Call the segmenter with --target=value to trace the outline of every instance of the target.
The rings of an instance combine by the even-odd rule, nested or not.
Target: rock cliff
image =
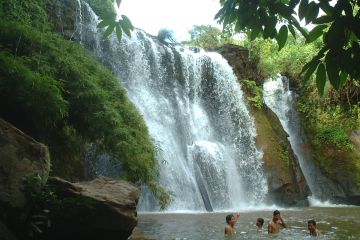
[[[302,205],[307,204],[306,198],[310,195],[310,190],[307,184],[296,157],[292,150],[289,142],[287,133],[283,129],[279,120],[275,114],[267,107],[263,104],[261,108],[250,105],[249,108],[254,117],[257,131],[257,146],[263,150],[264,169],[266,173],[269,187],[269,201],[273,201],[277,204],[282,205]],[[232,67],[241,84],[242,80],[251,80],[256,82],[256,85],[261,86],[264,80],[262,75],[255,63],[249,60],[249,51],[240,46],[232,45],[226,45],[216,50],[229,62]],[[243,88],[246,96],[253,94]]]

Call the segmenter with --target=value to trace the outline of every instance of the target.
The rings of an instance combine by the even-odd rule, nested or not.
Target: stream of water
[[[240,217],[235,226],[236,234],[230,238],[224,237],[225,217],[228,213],[165,213],[139,213],[139,227],[147,234],[155,237],[161,240],[204,240],[239,239],[252,239],[256,240],[263,239],[280,239],[293,240],[310,239],[309,233],[307,229],[307,220],[314,219],[317,223],[317,227],[323,235],[321,239],[341,240],[348,239],[360,239],[360,207],[354,207],[336,206],[334,207],[317,207],[286,209],[279,209],[283,218],[287,225],[287,229],[282,229],[279,235],[272,236],[267,234],[267,225],[271,218],[273,210],[254,210],[240,211]],[[263,231],[258,231],[255,222],[258,217],[264,218],[265,222],[263,227]]]
[[[251,204],[255,205],[264,200],[268,190],[265,174],[262,165],[262,152],[256,148],[255,140],[256,134],[254,120],[249,111],[239,83],[227,61],[219,54],[206,52],[200,49],[195,50],[183,46],[169,47],[159,43],[155,38],[139,30],[133,30],[131,39],[124,36],[120,44],[113,33],[107,40],[103,40],[103,30],[97,29],[98,19],[86,3],[82,3],[81,18],[77,25],[78,32],[76,36],[85,48],[93,52],[96,57],[115,74],[123,87],[127,90],[128,96],[143,116],[152,138],[158,150],[159,172],[158,182],[173,196],[168,211],[181,210],[196,211],[200,210],[221,211],[240,208]],[[144,185],[139,203],[138,209],[142,211],[158,211],[159,207],[151,192]],[[105,167],[107,162],[101,162],[104,175],[109,175]],[[110,170],[115,168],[108,166]]]

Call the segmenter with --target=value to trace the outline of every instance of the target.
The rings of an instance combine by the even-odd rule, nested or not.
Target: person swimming
[[[271,221],[269,222],[268,227],[268,233],[271,234],[278,234],[280,232],[280,228],[281,226],[285,228],[286,228],[286,225],[282,218],[280,214],[280,211],[276,210],[273,213],[273,217]]]
[[[316,221],[314,220],[309,220],[308,223],[308,228],[310,235],[311,236],[315,237],[322,236],[321,232],[317,229],[316,225]]]
[[[235,214],[230,214],[226,216],[226,224],[225,229],[224,231],[226,236],[232,236],[235,232],[235,231],[234,227],[237,221],[240,216],[240,213],[233,213]]]
[[[264,219],[262,218],[257,218],[256,225],[258,228],[257,230],[260,231],[262,231],[263,226],[264,222]]]

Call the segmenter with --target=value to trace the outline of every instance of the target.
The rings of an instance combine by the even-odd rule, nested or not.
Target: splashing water
[[[127,90],[128,96],[142,114],[148,127],[150,134],[158,148],[158,160],[160,164],[159,183],[174,196],[167,211],[217,211],[239,209],[262,202],[267,194],[267,184],[262,165],[262,152],[256,149],[255,142],[256,132],[253,119],[246,106],[241,88],[228,63],[218,54],[201,51],[196,53],[184,47],[169,48],[158,43],[156,39],[139,30],[133,31],[131,40],[125,36],[119,44],[115,36],[102,41],[102,32],[96,28],[98,20],[87,4],[82,3],[82,21],[78,23],[77,39],[81,39],[81,44],[96,55],[100,61],[116,75],[123,87]],[[139,207],[139,211],[158,211],[159,207],[148,188],[143,187]]]
[[[302,128],[299,116],[294,105],[296,97],[289,87],[289,80],[285,77],[280,76],[274,79],[268,79],[264,84],[264,99],[266,104],[278,117],[285,131],[288,133],[291,146],[299,160],[300,165],[307,182],[313,195],[309,202],[311,204],[315,204],[314,206],[319,206],[315,203],[325,201],[334,195],[341,196],[345,195],[341,188],[321,174],[321,173],[317,166],[311,161],[311,157],[307,149],[308,142]]]

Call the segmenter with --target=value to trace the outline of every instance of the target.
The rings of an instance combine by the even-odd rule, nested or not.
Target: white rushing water
[[[108,40],[102,40],[102,32],[96,28],[98,20],[86,4],[82,4],[82,19],[77,25],[78,29],[76,38],[116,75],[123,87],[127,90],[128,96],[142,114],[158,150],[158,160],[160,165],[159,182],[174,197],[167,211],[200,211],[211,210],[218,211],[238,209],[261,203],[267,193],[267,183],[262,167],[262,152],[255,147],[256,132],[253,119],[246,106],[241,88],[230,66],[219,54],[200,51],[196,53],[184,47],[169,48],[160,44],[150,36],[139,30],[133,31],[131,40],[125,36],[120,44],[113,34]],[[159,207],[148,189],[143,187],[139,205],[139,211],[158,211]]]
[[[339,187],[324,176],[323,176],[318,168],[311,159],[311,155],[308,151],[308,143],[302,128],[298,113],[295,106],[294,107],[296,97],[294,92],[289,89],[289,80],[285,77],[280,76],[274,79],[269,79],[263,84],[264,92],[264,99],[266,104],[278,117],[284,129],[289,134],[289,141],[293,150],[297,157],[301,168],[312,193],[312,197],[309,202],[311,205],[318,206],[321,202],[325,205],[330,204],[326,199],[331,199],[332,196],[344,196],[344,194],[340,187]]]

